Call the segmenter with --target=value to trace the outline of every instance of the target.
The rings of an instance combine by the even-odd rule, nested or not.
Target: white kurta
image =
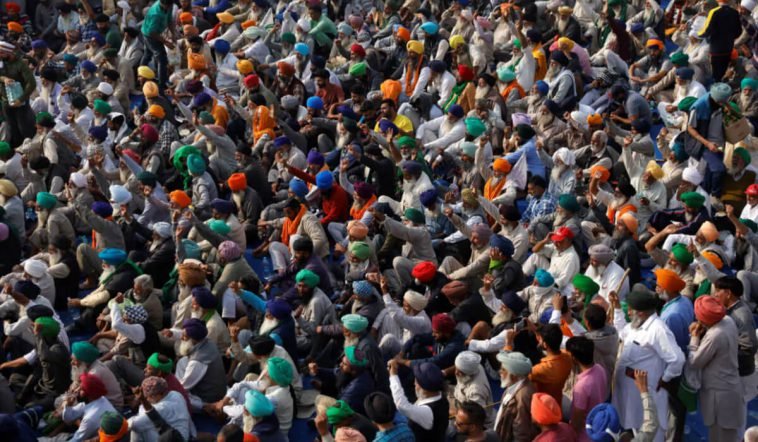
[[[584,274],[589,277],[600,286],[599,293],[607,302],[608,300],[608,292],[615,291],[619,282],[623,276],[625,270],[619,265],[615,261],[611,260],[602,273],[598,273],[597,269],[593,266],[589,266]],[[620,300],[624,300],[629,291],[629,282],[627,278],[622,285],[621,289],[618,293]]]

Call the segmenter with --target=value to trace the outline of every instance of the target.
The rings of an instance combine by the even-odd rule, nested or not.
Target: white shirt
[[[189,391],[197,385],[203,378],[207,372],[208,366],[196,360],[191,360],[185,356],[178,361],[176,368],[176,376],[185,389]]]
[[[390,375],[390,386],[393,399],[397,408],[403,415],[417,424],[425,430],[431,430],[434,423],[434,418],[432,409],[427,405],[441,399],[441,393],[428,398],[418,399],[415,404],[411,404],[408,400],[399,379],[398,375]]]
[[[551,243],[544,247],[552,250],[550,257],[550,265],[548,269],[549,273],[553,276],[556,285],[564,295],[569,295],[572,290],[571,282],[573,278],[580,270],[580,260],[574,248],[570,246],[566,250],[559,252]]]
[[[651,396],[655,402],[660,426],[656,439],[662,442],[665,431],[668,427],[668,394],[665,389],[657,389],[659,380],[668,381],[680,375],[685,361],[683,353],[676,343],[674,336],[657,314],[653,314],[637,330],[627,324],[622,310],[616,309],[614,313],[614,325],[619,332],[622,345],[616,367],[614,386],[613,405],[618,410],[621,426],[625,428],[640,428],[643,420],[643,410],[641,397],[632,379],[625,375],[625,368],[644,370],[648,372],[648,386]]]
[[[123,321],[121,310],[118,305],[111,309],[111,316],[112,328],[120,334],[127,338],[130,341],[138,345],[144,342],[145,338],[145,334],[144,327],[139,324],[128,324]]]
[[[190,434],[190,414],[183,396],[178,392],[174,391],[170,391],[162,400],[157,403],[153,404],[153,407],[164,420],[181,434],[184,440],[189,440]],[[142,406],[140,406],[138,415],[133,417],[128,420],[131,431],[138,434],[150,431],[158,431]]]
[[[97,436],[100,425],[100,420],[103,414],[108,411],[116,412],[115,408],[104,395],[96,400],[88,403],[78,403],[70,407],[64,405],[62,416],[63,421],[70,424],[79,419],[82,419],[76,431],[68,441],[80,442]]]
[[[383,298],[388,314],[403,330],[402,343],[408,342],[414,336],[418,334],[431,333],[431,321],[427,314],[423,310],[414,316],[409,315],[399,306],[394,301],[389,294],[384,294]]]
[[[615,290],[625,271],[622,267],[612,260],[611,260],[605,268],[602,273],[598,273],[598,269],[593,266],[589,266],[585,272],[585,275],[590,278],[600,286],[599,293],[607,302],[608,300],[608,293]],[[629,283],[628,279],[625,279],[618,294],[620,300],[624,300],[629,291]]]
[[[748,219],[758,223],[758,204],[754,206],[750,206],[750,204],[746,204],[741,213],[739,218]]]
[[[450,124],[447,114],[439,117],[423,123],[419,127],[418,132],[422,137],[428,131],[437,135],[434,140],[425,144],[427,149],[443,149],[465,138],[465,124],[462,118],[454,123]],[[436,153],[433,154],[436,158]]]

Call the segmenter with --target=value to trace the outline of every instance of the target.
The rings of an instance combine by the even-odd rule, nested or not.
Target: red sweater
[[[326,215],[320,220],[321,224],[325,226],[332,222],[344,223],[349,219],[350,199],[346,191],[342,188],[337,183],[333,183],[331,190],[327,192],[321,192],[321,198],[322,210]],[[299,178],[307,182],[315,184],[315,176],[309,174],[301,170],[288,166],[288,171]]]

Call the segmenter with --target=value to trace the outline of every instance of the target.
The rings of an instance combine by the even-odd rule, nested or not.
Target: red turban
[[[158,141],[159,137],[158,131],[150,124],[145,123],[140,127],[140,131],[142,139],[150,143],[154,143]]]
[[[473,68],[469,66],[461,64],[459,64],[457,68],[458,70],[459,75],[462,81],[472,81],[474,78],[475,74]]]
[[[251,89],[259,86],[260,81],[259,77],[255,74],[251,74],[247,76],[246,76],[243,81],[246,88]]]
[[[362,58],[366,56],[366,52],[363,46],[357,43],[354,43],[350,48],[350,52],[357,55]]]
[[[462,281],[454,280],[443,286],[441,291],[443,295],[449,298],[455,298],[455,299],[467,297],[469,290],[468,285]]]
[[[292,64],[282,61],[281,61],[277,63],[277,67],[279,71],[282,75],[289,76],[294,76],[296,72],[295,73],[295,68]]]
[[[93,401],[105,395],[107,392],[106,388],[103,382],[94,374],[85,373],[80,375],[79,379],[82,392],[88,400]]]
[[[20,11],[20,7],[17,3],[9,2],[10,3],[6,3],[6,8],[7,12],[12,13],[16,13],[17,15]]]
[[[420,281],[420,282],[425,283],[430,282],[434,277],[436,275],[437,269],[434,263],[427,261],[416,264],[412,271],[412,276]]]
[[[655,270],[657,280],[657,284],[670,293],[677,293],[684,289],[686,285],[685,281],[681,279],[677,273],[669,269],[664,269],[660,268]]]
[[[246,177],[244,173],[233,173],[228,179],[228,184],[230,189],[234,192],[244,190],[247,186]]]
[[[551,425],[559,423],[562,418],[562,413],[561,408],[555,399],[551,395],[544,393],[536,393],[532,396],[531,405],[531,412],[532,418],[538,425]]]
[[[726,314],[726,309],[720,302],[710,295],[702,295],[696,299],[694,306],[695,314],[698,321],[708,326],[712,326],[722,320]]]
[[[432,316],[432,330],[443,333],[452,333],[455,328],[456,324],[455,320],[450,316],[446,313],[440,313]]]

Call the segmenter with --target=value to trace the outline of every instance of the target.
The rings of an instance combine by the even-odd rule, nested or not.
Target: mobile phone
[[[634,369],[630,367],[626,367],[625,370],[625,375],[630,378],[634,380],[635,378],[635,371]]]

